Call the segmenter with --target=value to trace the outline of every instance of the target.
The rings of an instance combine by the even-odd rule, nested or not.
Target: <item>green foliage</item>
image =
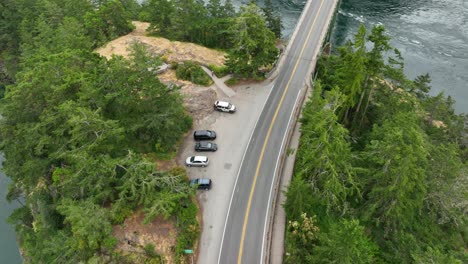
[[[193,62],[187,61],[182,64],[177,66],[176,75],[178,79],[187,80],[193,83],[205,86],[208,86],[212,84],[212,81],[210,77],[203,70],[199,65]]]
[[[158,256],[158,254],[156,253],[154,244],[150,243],[148,245],[147,243],[144,247],[145,254],[149,257],[154,258]]]
[[[174,150],[181,135],[192,126],[192,121],[183,108],[182,99],[176,86],[167,86],[161,83],[148,68],[148,63],[139,63],[138,57],[135,52],[136,60],[132,68],[132,62],[128,61],[121,57],[114,57],[101,66],[101,73],[95,83],[96,89],[89,91],[86,95],[95,106],[101,108],[105,117],[119,120],[120,124],[124,127],[128,146],[143,152],[155,151],[154,146],[159,145],[158,151],[169,152]],[[164,134],[160,131],[171,131]],[[99,94],[107,94],[104,98]]]
[[[0,125],[1,149],[5,155],[4,170],[12,179],[8,199],[17,199],[22,196],[25,206],[15,211],[9,221],[15,224],[19,240],[27,258],[36,263],[69,263],[111,261],[117,240],[111,236],[112,224],[121,223],[137,208],[143,208],[148,223],[157,215],[168,217],[176,214],[179,202],[193,196],[193,191],[187,183],[187,176],[180,171],[164,172],[157,170],[154,161],[149,161],[143,153],[156,151],[153,146],[158,145],[160,154],[172,153],[181,137],[191,126],[191,119],[185,112],[177,87],[165,86],[157,80],[150,69],[160,65],[160,59],[149,54],[144,45],[137,44],[132,48],[130,61],[118,56],[108,61],[87,50],[90,46],[71,46],[59,52],[50,48],[58,46],[51,42],[40,46],[41,50],[26,58],[22,69],[16,76],[15,84],[8,86],[3,103]],[[79,25],[70,18],[69,25]],[[64,39],[76,37],[66,35]]]
[[[301,117],[301,131],[302,135],[296,163],[295,174],[311,183],[312,190],[326,206],[328,210],[345,211],[347,207],[346,202],[347,198],[353,196],[358,195],[359,191],[355,179],[355,170],[351,163],[352,159],[351,148],[348,142],[348,131],[342,125],[338,123],[337,111],[344,102],[344,96],[335,89],[326,94],[324,99],[321,97],[322,91],[320,83],[316,83],[312,98],[306,105]]]
[[[183,251],[186,249],[192,249],[198,239],[199,234],[200,230],[199,224],[197,218],[198,208],[196,204],[192,200],[188,199],[183,199],[177,211],[176,215],[177,221],[176,219],[178,233],[177,242],[175,249],[176,257],[177,264],[183,256]]]
[[[175,7],[173,1],[161,0],[148,0],[142,7],[142,11],[139,16],[145,21],[147,21],[151,23],[148,30],[161,35],[167,37],[171,30],[172,24],[172,17],[175,12]]]
[[[235,14],[235,10],[229,0],[222,5],[220,0],[211,0],[205,4],[201,1],[194,0],[182,1],[151,0],[143,4],[143,11],[140,16],[151,23],[150,28],[151,33],[171,39],[183,41],[189,41],[209,47],[220,48],[226,49],[231,47],[229,27]]]
[[[121,1],[115,0],[105,1],[100,5],[98,9],[87,13],[84,18],[85,27],[89,35],[95,42],[95,47],[103,44],[107,41],[128,33],[132,31],[134,27],[129,20],[131,16],[125,9]]]
[[[285,263],[306,263],[306,260],[316,241],[320,230],[316,224],[316,220],[315,216],[308,217],[306,213],[302,213],[297,221],[288,221],[287,227],[286,240],[286,254]]]
[[[332,223],[328,230],[320,232],[318,238],[317,245],[313,250],[313,254],[307,258],[307,263],[345,263],[349,264],[360,263],[375,263],[376,261],[375,257],[378,248],[365,233],[364,227],[360,225],[358,220],[348,220],[344,219],[338,222]]]
[[[428,246],[427,250],[419,254],[415,254],[411,257],[413,257],[415,263],[436,263],[457,264],[461,264],[462,262],[463,261],[459,260],[452,256],[448,254],[446,254],[437,249],[434,249]]]
[[[19,0],[15,1],[5,0],[0,5],[0,31],[5,33],[0,35],[0,59],[4,65],[9,76],[13,77],[25,61],[30,61],[34,56],[46,53],[57,53],[69,49],[89,49],[103,43],[108,40],[129,32],[133,27],[129,21],[129,17],[124,8],[137,5],[134,0],[119,0],[94,2],[86,0],[65,0],[61,1],[55,0]]]
[[[310,184],[303,179],[302,179],[300,175],[296,175],[291,181],[285,194],[287,199],[284,205],[285,211],[288,212],[288,219],[295,220],[300,219],[301,215],[305,212],[311,212],[316,202],[312,193],[312,188]]]
[[[441,94],[434,96],[428,95],[430,78],[427,74],[410,81],[405,75],[403,59],[398,50],[392,48],[382,26],[377,26],[368,36],[364,27],[360,28],[353,41],[338,49],[337,54],[319,58],[317,77],[319,81],[302,114],[301,137],[294,172],[294,177],[286,193],[287,199],[285,206],[288,220],[300,222],[302,214],[317,215],[315,225],[320,231],[317,237],[308,241],[305,246],[291,238],[307,236],[307,232],[299,228],[286,230],[286,262],[291,263],[462,263],[466,258],[466,203],[468,179],[466,125],[468,116],[455,114],[453,108],[454,100]]]
[[[208,68],[213,71],[215,75],[220,78],[225,76],[226,75],[230,73],[229,68],[225,66],[221,66],[209,65]]]
[[[379,126],[375,126],[370,137],[370,142],[363,154],[369,169],[368,183],[366,184],[367,206],[365,213],[370,221],[374,221],[377,225],[382,224],[388,232],[411,226],[411,225],[421,208],[426,192],[425,186],[427,161],[427,149],[423,134],[417,123],[417,118],[414,113],[399,113],[394,119],[390,119]]]
[[[108,215],[108,210],[101,207],[88,200],[84,200],[80,202],[75,202],[68,199],[63,199],[61,203],[57,208],[58,212],[65,216],[64,224],[70,225],[70,228],[73,235],[74,249],[78,251],[91,252],[101,248],[101,244],[111,235],[112,227]]]
[[[175,1],[157,0],[151,0],[143,4],[144,11],[140,15],[151,23],[150,32],[174,40],[194,42],[208,47],[228,50],[229,54],[226,63],[228,70],[220,72],[214,69],[217,75],[221,76],[228,72],[232,72],[243,77],[262,78],[265,72],[271,68],[278,55],[278,51],[275,45],[276,38],[280,36],[282,27],[280,18],[274,9],[270,0],[265,3],[265,8],[261,9],[253,3],[241,7],[241,12],[237,14],[230,0],[224,2],[224,6],[220,0],[209,0],[206,4],[198,0],[179,0]]]
[[[235,77],[231,77],[231,78],[225,81],[225,84],[229,86],[233,86],[237,84],[241,81],[240,79]]]
[[[271,67],[278,54],[278,50],[275,45],[275,36],[273,32],[267,28],[265,20],[261,11],[255,4],[251,4],[242,8],[241,12],[232,25],[231,31],[236,33],[233,37],[233,47],[228,53],[226,64],[233,73],[246,77],[254,77],[263,76],[261,69]]]

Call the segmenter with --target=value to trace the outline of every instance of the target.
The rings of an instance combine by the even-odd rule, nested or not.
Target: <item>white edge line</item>
[[[224,239],[229,215],[232,204],[233,199],[240,173],[246,154],[251,141],[253,135],[255,131],[259,120],[262,114],[266,104],[270,98],[271,95],[275,84],[276,84],[276,81],[271,84],[271,86],[270,91],[267,98],[264,103],[261,111],[254,126],[250,136],[243,155],[238,171],[238,173],[236,177],[234,188],[233,187],[232,192],[228,209],[226,216],[225,223],[223,230],[222,238],[220,246],[218,258],[218,262],[216,263],[220,264],[220,262],[223,246]]]
[[[273,190],[274,183],[276,179],[279,161],[280,158],[282,154],[286,137],[287,137],[290,124],[295,112],[295,108],[297,104],[299,98],[302,91],[302,89],[300,89],[295,102],[293,110],[291,113],[288,123],[286,132],[285,133],[281,144],[281,148],[276,162],[275,171],[273,177],[274,177],[271,184],[266,215],[265,219],[262,243],[262,247],[261,254],[260,263],[263,263],[265,244],[265,236],[267,225],[270,207]]]

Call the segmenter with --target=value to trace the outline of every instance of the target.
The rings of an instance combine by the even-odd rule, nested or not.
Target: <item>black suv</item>
[[[211,179],[202,178],[199,178],[191,180],[190,185],[191,186],[197,186],[197,189],[202,189],[207,190],[211,189],[211,185],[212,183]]]
[[[217,150],[217,144],[210,142],[199,142],[195,143],[195,151],[213,151],[213,152]]]
[[[216,139],[216,134],[214,131],[208,130],[196,130],[193,135],[195,140],[212,140]]]

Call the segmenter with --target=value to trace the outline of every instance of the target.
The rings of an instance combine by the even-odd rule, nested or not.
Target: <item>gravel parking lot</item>
[[[233,103],[237,108],[236,113],[232,114],[214,111],[201,121],[195,124],[194,130],[207,129],[216,131],[217,139],[213,141],[218,144],[218,150],[214,152],[194,152],[193,131],[187,136],[181,149],[178,162],[183,167],[186,157],[194,155],[206,155],[210,160],[210,165],[204,168],[187,168],[188,174],[191,179],[198,178],[212,178],[212,189],[208,191],[199,191],[197,195],[203,214],[202,231],[198,255],[198,263],[209,264],[217,262],[221,240],[228,208],[241,161],[252,132],[266,100],[272,87],[272,83],[267,86],[263,83],[245,85],[235,88],[236,94],[229,98],[218,90],[218,100],[224,100]]]

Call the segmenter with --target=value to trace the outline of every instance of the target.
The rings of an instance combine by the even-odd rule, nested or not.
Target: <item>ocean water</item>
[[[14,209],[18,207],[18,203],[8,203],[5,197],[7,193],[8,187],[10,180],[0,170],[0,264],[14,264],[21,263],[22,261],[19,251],[16,239],[16,235],[13,226],[5,222]],[[0,165],[3,161],[3,156],[4,155],[0,154]]]
[[[340,9],[332,41],[336,45],[341,45],[348,39],[352,38],[360,24],[363,23],[369,28],[375,25],[384,25],[388,35],[392,36],[391,45],[400,50],[405,60],[405,71],[408,77],[413,78],[422,74],[429,73],[432,79],[432,94],[443,92],[456,100],[455,109],[457,113],[468,113],[468,0],[343,0]]]
[[[405,71],[408,77],[413,79],[419,75],[429,73],[432,79],[432,87],[431,94],[435,95],[442,92],[456,100],[455,109],[457,113],[468,113],[468,0],[342,0],[339,12],[332,37],[333,46],[343,45],[347,40],[352,39],[358,28],[363,23],[370,30],[373,25],[384,25],[388,35],[392,37],[391,45],[400,50],[405,60]],[[273,0],[281,15],[284,27],[283,32],[283,38],[288,39],[294,30],[305,1],[301,0]],[[236,1],[237,4],[246,2]],[[264,2],[260,1],[260,5]]]

